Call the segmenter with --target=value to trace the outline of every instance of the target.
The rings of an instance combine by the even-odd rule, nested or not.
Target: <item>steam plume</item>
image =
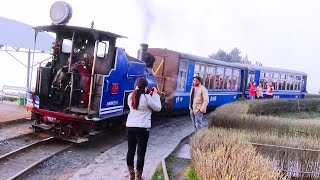
[[[153,22],[154,22],[155,16],[153,8],[153,0],[136,0],[138,6],[141,11],[142,17],[142,28],[143,32],[142,37],[142,41],[143,43],[147,43],[148,37],[149,39],[150,31],[151,27]]]

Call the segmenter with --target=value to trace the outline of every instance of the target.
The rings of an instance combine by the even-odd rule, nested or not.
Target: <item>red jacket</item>
[[[250,97],[251,96],[255,96],[256,92],[256,86],[255,85],[251,85],[249,92]]]

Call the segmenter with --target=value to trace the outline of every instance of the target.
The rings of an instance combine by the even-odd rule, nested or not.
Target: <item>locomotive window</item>
[[[179,67],[178,79],[177,84],[177,90],[182,91],[184,91],[185,90],[187,77],[188,62],[183,60],[180,60]]]
[[[71,53],[72,43],[73,42],[69,39],[63,39],[62,48],[62,52],[65,53]]]
[[[104,58],[107,51],[109,42],[99,42],[98,45],[97,53],[97,57]]]

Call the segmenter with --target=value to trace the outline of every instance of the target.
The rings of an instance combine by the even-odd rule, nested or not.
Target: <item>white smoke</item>
[[[142,18],[142,38],[142,43],[147,43],[148,38],[149,38],[151,27],[154,21],[155,17],[153,2],[153,0],[136,0],[138,6],[141,12]]]

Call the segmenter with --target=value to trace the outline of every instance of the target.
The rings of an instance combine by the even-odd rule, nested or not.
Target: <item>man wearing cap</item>
[[[207,106],[209,102],[208,92],[206,88],[205,87],[201,85],[201,77],[197,76],[196,75],[193,79],[193,84],[190,93],[190,100],[189,107],[191,119],[196,131],[202,128],[202,123],[203,115],[206,111]]]

